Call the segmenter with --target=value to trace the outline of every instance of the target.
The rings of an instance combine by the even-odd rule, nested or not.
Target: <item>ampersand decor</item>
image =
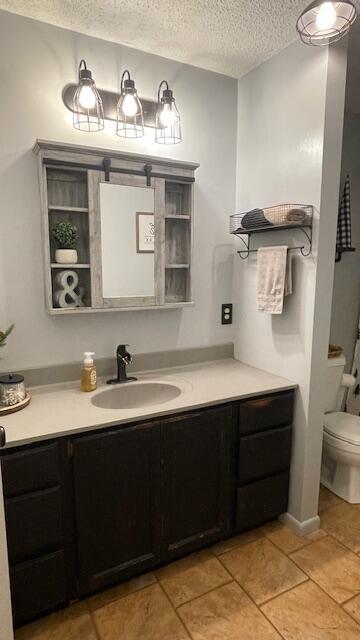
[[[83,301],[84,291],[84,287],[78,287],[79,279],[77,272],[70,270],[65,270],[58,273],[55,279],[56,283],[60,288],[54,292],[54,298],[55,302],[60,308],[75,307],[81,307],[85,306]]]

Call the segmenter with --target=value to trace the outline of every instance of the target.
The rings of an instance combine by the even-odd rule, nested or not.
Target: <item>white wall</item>
[[[130,343],[133,352],[147,352],[193,346],[204,346],[232,341],[232,327],[220,325],[220,304],[231,300],[233,245],[228,233],[227,215],[234,210],[236,167],[236,106],[237,84],[235,80],[107,42],[53,27],[0,11],[0,75],[3,89],[0,105],[0,177],[1,227],[0,238],[2,242],[7,319],[16,323],[16,330],[10,342],[4,368],[10,369],[80,360],[83,350],[94,350],[98,356],[111,355],[118,342]],[[195,307],[180,311],[145,311],[56,318],[47,316],[44,305],[39,203],[36,160],[31,150],[36,138],[49,139],[172,157],[201,163],[196,175],[194,254],[193,270]],[[85,57],[100,89],[118,90],[122,69],[129,68],[136,81],[141,96],[154,97],[159,83],[165,77],[172,86],[182,116],[184,143],[166,149],[153,143],[153,131],[149,130],[142,141],[122,140],[107,130],[91,135],[75,131],[69,124],[71,116],[62,103],[61,94],[64,85],[75,80],[79,59]]]
[[[326,90],[330,72],[327,50],[307,47],[296,42],[238,82],[238,139],[237,208],[239,212],[258,206],[262,207],[278,203],[308,203],[316,206],[315,244],[312,258],[303,258],[298,252],[293,255],[293,295],[286,300],[284,313],[280,316],[271,316],[256,312],[256,253],[246,261],[236,258],[234,279],[238,310],[235,331],[236,356],[250,364],[290,378],[299,384],[300,390],[296,407],[294,443],[289,506],[289,512],[296,520],[303,522],[316,516],[322,433],[321,408],[310,398],[317,384],[311,377],[314,350],[318,349],[318,357],[325,366],[327,336],[329,331],[330,303],[332,280],[331,257],[334,247],[334,223],[337,207],[333,206],[325,212],[329,226],[329,234],[322,228],[325,240],[322,250],[330,256],[330,272],[328,276],[328,299],[323,300],[324,309],[322,327],[325,337],[318,345],[313,344],[315,320],[318,255],[316,233],[319,229],[319,212],[321,207],[324,135],[326,108]],[[258,242],[273,244],[302,244],[304,239],[299,230],[270,236],[258,238]],[[341,135],[341,109],[332,115],[334,130]],[[336,157],[339,153],[339,140],[332,140],[336,171]]]
[[[356,249],[356,253],[344,253],[341,261],[335,265],[334,286],[331,327],[331,342],[343,346],[347,364],[347,371],[351,370],[357,331],[360,307],[360,151],[360,115],[354,115],[345,112],[344,129],[344,135],[342,155],[342,169],[341,192],[347,174],[350,174],[351,190],[352,237],[352,244]]]

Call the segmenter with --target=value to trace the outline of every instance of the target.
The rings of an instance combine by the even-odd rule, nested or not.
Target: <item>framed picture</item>
[[[154,217],[154,213],[140,212],[136,212],[136,245],[137,253],[154,253],[154,240],[155,234]]]

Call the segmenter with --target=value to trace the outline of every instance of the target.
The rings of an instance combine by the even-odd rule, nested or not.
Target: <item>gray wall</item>
[[[245,261],[235,258],[235,294],[239,310],[235,330],[236,357],[250,364],[292,379],[300,386],[296,408],[289,512],[301,524],[316,517],[319,480],[322,436],[322,390],[319,385],[324,376],[329,328],[337,206],[335,201],[340,172],[342,120],[346,58],[341,48],[329,51],[305,46],[297,42],[275,56],[239,81],[238,96],[238,166],[237,207],[239,211],[281,203],[309,203],[315,206],[313,255],[306,259],[296,252],[293,257],[293,295],[286,300],[283,315],[274,317],[256,311],[256,253]],[[259,244],[303,244],[303,238],[298,231],[258,237]]]
[[[344,253],[341,261],[335,265],[331,328],[331,342],[343,346],[347,364],[347,371],[351,370],[357,331],[360,307],[360,116],[345,113],[342,159],[342,169],[341,192],[346,175],[350,174],[351,190],[352,237],[352,245],[357,249],[355,253]]]
[[[220,304],[231,300],[233,244],[228,232],[228,215],[233,212],[235,204],[236,154],[237,82],[233,79],[27,19],[0,11],[0,74],[3,89],[0,104],[0,188],[1,210],[0,258],[2,262],[4,286],[0,290],[1,322],[16,322],[16,328],[1,366],[5,369],[61,363],[80,359],[84,350],[94,350],[98,356],[109,356],[119,342],[130,343],[133,352],[145,352],[229,342],[232,338],[232,327],[220,325]],[[49,317],[45,311],[40,231],[40,212],[36,160],[31,150],[36,138],[49,139],[172,157],[200,163],[195,191],[194,278],[195,307],[184,310],[144,311],[60,317]],[[118,90],[122,70],[128,67],[136,80],[140,95],[154,97],[159,83],[164,77],[172,84],[182,117],[184,142],[174,147],[163,148],[153,142],[153,130],[149,130],[141,141],[127,141],[115,136],[113,123],[103,132],[91,135],[76,131],[70,126],[71,116],[62,103],[61,94],[64,85],[76,79],[78,62],[85,57],[100,89]]]

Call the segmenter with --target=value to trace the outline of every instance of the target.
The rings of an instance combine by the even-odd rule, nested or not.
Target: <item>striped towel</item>
[[[337,230],[336,251],[339,253],[351,249],[351,214],[350,191],[350,179],[348,175],[345,181],[343,193],[339,206]]]

